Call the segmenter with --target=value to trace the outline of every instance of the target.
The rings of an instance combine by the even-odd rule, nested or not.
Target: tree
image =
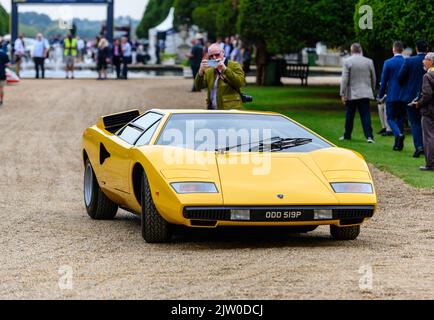
[[[149,0],[147,5],[142,19],[136,30],[136,33],[139,38],[147,38],[149,29],[153,28],[164,20],[167,16],[174,2],[173,0]]]
[[[239,13],[237,25],[239,33],[243,39],[255,42],[263,40],[266,42],[267,50],[271,53],[297,52],[306,45],[305,34],[306,36],[306,29],[305,10],[307,7],[308,0],[290,0],[286,1],[276,0],[240,0]]]
[[[221,0],[218,6],[217,13],[216,21],[217,27],[217,35],[221,37],[232,35],[236,33],[236,27],[238,15],[238,10],[239,0]]]
[[[8,33],[9,33],[9,16],[8,14],[2,5],[0,5],[0,35],[4,35]]]
[[[204,6],[199,6],[194,9],[192,15],[192,19],[194,24],[208,33],[208,38],[215,39],[217,32],[216,15],[212,13],[217,11],[219,4],[216,2],[210,3]]]
[[[364,50],[367,55],[374,59],[377,71],[381,70],[384,60],[392,55],[392,46],[394,40],[402,40],[406,45],[414,48],[414,43],[420,39],[424,39],[433,45],[434,41],[434,26],[432,23],[432,17],[433,7],[432,0],[391,0],[386,2],[383,0],[360,0],[356,7],[356,11],[354,15],[354,27],[357,40],[361,43]],[[372,8],[373,16],[373,29],[360,29],[359,22],[362,16],[359,12],[359,8],[364,5],[368,5]]]
[[[353,24],[353,19],[356,6],[358,0],[342,0],[338,1],[330,0],[310,0],[304,12],[306,21],[310,21],[308,25],[306,37],[307,44],[311,47],[315,46],[316,43],[320,41],[331,47],[349,47],[354,39],[355,35]]]
[[[193,18],[192,14],[196,7],[208,5],[207,4],[211,1],[207,0],[175,0],[173,5],[175,9],[175,26],[185,25],[189,26],[193,25]]]

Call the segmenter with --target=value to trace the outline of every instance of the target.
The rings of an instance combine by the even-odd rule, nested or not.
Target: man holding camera
[[[230,61],[225,57],[225,53],[219,44],[212,44],[208,50],[207,57],[202,60],[199,71],[195,79],[195,86],[197,90],[205,89],[206,88],[208,92],[207,99],[207,108],[211,110],[218,110],[239,109],[243,109],[243,96],[240,89],[245,83],[245,74],[240,64],[234,61]]]

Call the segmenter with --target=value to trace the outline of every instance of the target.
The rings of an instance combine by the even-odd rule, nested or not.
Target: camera
[[[248,103],[253,102],[253,97],[249,95],[247,95],[243,93],[241,93],[241,98],[243,103]]]

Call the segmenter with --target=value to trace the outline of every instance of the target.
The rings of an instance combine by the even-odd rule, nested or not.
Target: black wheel
[[[319,227],[317,226],[293,226],[295,227],[290,227],[289,231],[295,233],[307,233],[315,230]]]
[[[333,238],[337,240],[356,240],[360,233],[360,225],[356,226],[343,227],[339,227],[331,224],[330,228],[330,232]]]
[[[170,232],[170,226],[168,222],[159,214],[154,204],[150,187],[147,177],[145,173],[143,173],[142,181],[141,194],[142,213],[141,220],[141,224],[142,236],[145,241],[149,243],[162,243],[169,242],[171,237]]]
[[[84,200],[86,208],[88,214],[92,219],[99,220],[109,220],[113,219],[116,215],[118,210],[118,206],[107,197],[102,191],[95,176],[92,166],[89,160],[86,160],[84,178]]]

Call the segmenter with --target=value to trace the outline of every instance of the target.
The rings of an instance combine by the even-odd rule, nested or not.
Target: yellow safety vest
[[[73,38],[72,37],[71,42],[69,38],[65,38],[64,43],[65,47],[64,52],[64,56],[68,56],[70,51],[72,56],[77,56],[77,42],[75,38]]]

